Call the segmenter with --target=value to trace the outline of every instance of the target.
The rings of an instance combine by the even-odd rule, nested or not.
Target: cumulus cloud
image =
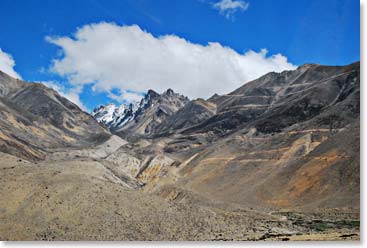
[[[77,105],[82,109],[86,111],[89,111],[85,105],[84,105],[80,99],[79,95],[82,91],[82,87],[80,85],[79,87],[67,88],[60,84],[54,81],[43,81],[39,82],[50,88],[53,89],[59,93],[59,94],[67,99]]]
[[[14,70],[15,62],[11,55],[6,53],[0,48],[0,71],[1,71],[15,78],[20,79],[21,79],[21,76]]]
[[[206,45],[196,44],[174,35],[167,35],[156,37],[136,25],[128,26],[121,26],[111,23],[99,23],[84,26],[78,29],[73,37],[48,37],[47,40],[61,48],[61,57],[52,61],[51,70],[63,77],[67,78],[70,83],[76,86],[81,86],[85,84],[93,84],[93,89],[104,92],[119,99],[125,97],[134,99],[137,95],[150,89],[162,92],[169,88],[192,98],[202,97],[206,98],[216,93],[222,94],[230,92],[248,81],[256,78],[268,72],[295,69],[295,66],[288,62],[285,56],[278,54],[268,56],[266,48],[258,52],[250,50],[242,54],[235,51],[216,42],[210,42]],[[112,94],[117,88],[121,94]],[[135,92],[135,96],[126,93]]]
[[[238,0],[222,0],[220,1],[212,4],[214,8],[219,10],[220,14],[227,16],[225,17],[227,18],[231,18],[235,12],[240,11],[244,11],[248,9],[249,7],[249,3],[244,1]]]
[[[143,95],[142,93],[137,93],[133,92],[123,91],[124,92],[119,92],[118,94],[110,92],[108,92],[108,94],[109,98],[113,99],[119,102],[128,102],[126,103],[138,102],[142,99]]]

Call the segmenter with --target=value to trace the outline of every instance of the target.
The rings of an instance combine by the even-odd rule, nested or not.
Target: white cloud
[[[53,89],[59,93],[59,94],[67,99],[77,105],[82,109],[89,112],[88,108],[84,105],[80,99],[79,95],[82,91],[82,87],[81,86],[70,88],[69,89],[58,83],[53,81],[42,81],[39,83],[41,83],[50,88]]]
[[[236,11],[244,11],[248,9],[249,7],[249,3],[244,1],[238,0],[222,0],[220,1],[212,4],[215,9],[218,9],[220,13],[226,16],[226,18],[231,18]]]
[[[21,76],[14,70],[15,62],[11,55],[6,53],[0,48],[0,71],[1,71],[15,78],[20,79],[21,79]]]
[[[111,23],[101,23],[84,26],[78,29],[74,37],[48,37],[47,40],[61,48],[61,57],[54,60],[51,66],[52,71],[68,79],[71,84],[79,87],[84,84],[93,84],[93,89],[111,94],[114,88],[123,93],[130,92],[146,92],[149,88],[161,92],[169,88],[192,98],[201,97],[206,98],[215,93],[223,94],[232,91],[247,82],[271,71],[279,71],[295,69],[295,66],[288,62],[286,57],[280,54],[268,56],[266,48],[258,52],[251,50],[241,54],[216,42],[211,42],[206,45],[195,44],[174,35],[168,35],[157,37],[148,32],[141,30],[139,26],[121,26]]]
[[[143,95],[138,93],[124,91],[124,92],[117,94],[110,92],[108,93],[108,97],[115,100],[119,102],[123,102],[125,101],[129,103],[134,102],[139,102],[143,97]]]

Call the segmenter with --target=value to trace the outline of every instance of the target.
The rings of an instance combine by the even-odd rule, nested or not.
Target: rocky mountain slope
[[[4,73],[0,72],[0,151],[12,154],[22,158],[32,159],[43,159],[49,150],[65,147],[81,147],[101,143],[109,138],[112,135],[96,122],[91,116],[84,112],[77,106],[61,96],[57,92],[38,83],[27,83],[10,77]]]
[[[187,190],[223,201],[250,206],[314,208],[335,207],[346,207],[359,208],[359,115],[360,75],[359,62],[350,65],[336,67],[311,64],[300,66],[297,70],[278,73],[271,73],[251,82],[228,94],[220,96],[216,95],[207,100],[199,99],[191,101],[150,129],[149,135],[144,138],[151,145],[135,145],[129,153],[142,156],[141,160],[162,153],[172,159],[171,166],[159,166],[145,171],[144,182],[146,190],[158,192],[173,187],[173,191]],[[129,129],[133,132],[135,123],[131,121]],[[146,111],[150,114],[155,112]]]
[[[217,105],[217,114],[199,124],[182,131],[181,142],[171,141],[165,149],[175,154],[181,154],[183,148],[188,150],[185,158],[195,156],[180,172],[183,176],[183,183],[192,189],[222,200],[255,206],[315,208],[324,207],[346,207],[359,208],[359,137],[360,79],[359,62],[345,67],[331,67],[316,65],[305,65],[294,71],[267,74],[259,79],[249,83],[229,94],[209,100]]]

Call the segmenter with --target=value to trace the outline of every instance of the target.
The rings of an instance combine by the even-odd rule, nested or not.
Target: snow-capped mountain
[[[171,88],[164,92],[165,93],[159,94],[152,90],[148,90],[148,91],[138,104],[137,102],[128,105],[122,104],[119,107],[112,103],[99,106],[93,110],[92,115],[97,121],[104,124],[112,131],[120,131],[131,130],[135,133],[146,134],[152,132],[150,131],[168,117],[180,109],[189,102],[188,98],[179,94],[174,92]]]
[[[121,127],[128,122],[134,118],[134,114],[138,108],[139,107],[139,103],[135,102],[128,105],[124,104],[119,105],[121,106],[117,106],[113,103],[110,103],[106,105],[101,105],[95,108],[91,114],[98,122],[102,123],[108,127],[111,128],[116,128]]]

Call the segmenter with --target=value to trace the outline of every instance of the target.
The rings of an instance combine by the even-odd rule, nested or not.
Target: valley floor
[[[105,166],[103,160],[85,157],[73,158],[66,160],[48,160],[40,162],[31,162],[0,152],[0,240],[163,240],[326,240],[360,240],[359,223],[359,211],[347,209],[332,209],[309,213],[286,210],[277,210],[261,211],[229,204],[223,205],[198,202],[185,203],[174,199],[168,200],[156,195],[129,188]]]

